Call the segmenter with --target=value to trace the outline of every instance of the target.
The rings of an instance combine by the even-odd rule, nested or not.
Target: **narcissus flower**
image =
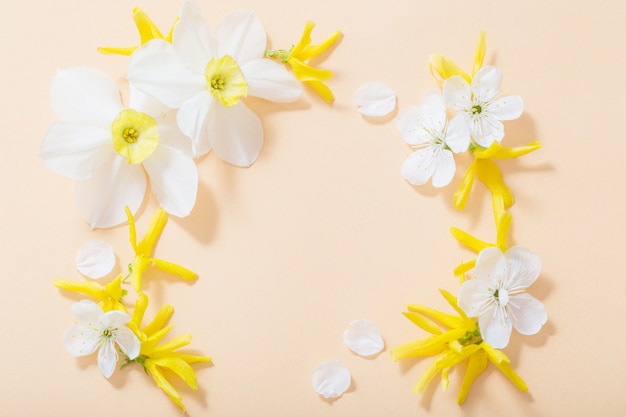
[[[98,366],[103,375],[107,378],[111,376],[115,369],[118,358],[117,347],[131,360],[136,358],[140,351],[140,341],[135,335],[125,324],[129,322],[131,317],[122,311],[112,310],[105,313],[98,305],[89,300],[82,300],[71,307],[76,319],[76,324],[66,330],[64,337],[65,348],[74,356],[81,356],[88,355],[99,349],[98,356]]]
[[[152,257],[156,243],[164,228],[167,222],[168,217],[166,212],[160,208],[155,213],[151,219],[147,233],[141,241],[137,242],[136,228],[134,219],[130,209],[126,207],[126,213],[129,224],[130,237],[130,241],[135,253],[135,257],[130,266],[131,274],[131,282],[135,290],[139,293],[142,291],[142,280],[144,271],[149,267],[154,266],[161,270],[178,276],[187,281],[195,280],[198,276],[195,272],[174,263]]]
[[[471,86],[462,76],[454,76],[447,79],[444,84],[443,89],[446,104],[460,114],[470,130],[473,141],[483,148],[487,148],[494,142],[501,142],[504,135],[502,120],[511,120],[519,118],[523,111],[523,102],[521,96],[511,95],[496,100],[496,96],[500,93],[502,74],[498,68],[491,66],[480,68],[472,79]]]
[[[425,183],[432,177],[432,183],[434,187],[442,187],[450,183],[456,170],[453,154],[465,151],[468,147],[470,139],[468,129],[462,118],[458,116],[448,122],[443,97],[438,91],[430,91],[423,96],[421,107],[414,106],[407,109],[399,115],[396,126],[401,133],[404,139],[415,151],[405,162],[402,167],[402,174],[404,178],[414,185],[421,185]]]
[[[470,317],[478,317],[480,329],[484,340],[495,348],[505,348],[508,344],[513,326],[520,334],[529,335],[536,334],[547,321],[547,313],[542,303],[530,295],[526,293],[527,288],[538,278],[541,268],[541,262],[537,255],[522,246],[514,246],[503,253],[498,247],[488,247],[479,253],[473,273],[474,278],[463,283],[459,291],[458,305]]]
[[[135,7],[132,12],[135,23],[140,35],[140,44],[142,45],[153,39],[161,39],[171,43],[173,31],[176,23],[176,21],[172,26],[170,31],[167,36],[163,36],[155,24],[141,8]],[[99,47],[98,51],[105,54],[110,54],[131,55],[139,46],[134,46],[132,47]]]
[[[315,26],[315,22],[307,21],[299,42],[288,51],[284,50],[268,50],[264,54],[269,57],[282,59],[282,63],[290,65],[296,78],[314,89],[326,102],[330,103],[334,101],[334,96],[332,92],[324,82],[329,80],[333,75],[332,71],[319,69],[311,65],[310,60],[321,54],[327,50],[338,40],[341,35],[341,31],[336,31],[321,43],[316,45],[311,45],[311,33]]]
[[[159,344],[172,328],[171,324],[166,325],[174,311],[172,305],[164,305],[159,309],[151,323],[142,327],[143,316],[148,305],[148,297],[142,292],[138,296],[131,322],[128,324],[141,343],[140,353],[133,361],[141,364],[144,368],[153,378],[158,387],[162,389],[175,404],[185,412],[185,407],[182,401],[182,397],[168,380],[163,370],[167,370],[178,376],[192,389],[198,389],[195,371],[189,364],[200,362],[212,362],[211,357],[174,352],[178,349],[187,345],[191,342],[191,335],[187,334],[179,336],[168,342]]]
[[[442,386],[445,390],[449,385],[448,374],[453,367],[467,361],[467,366],[457,400],[460,405],[464,402],[474,381],[486,368],[488,361],[492,363],[519,389],[524,392],[528,389],[525,383],[511,367],[509,358],[502,352],[494,348],[482,339],[481,333],[474,320],[469,318],[457,305],[457,298],[445,291],[441,290],[442,295],[458,314],[457,316],[441,312],[425,306],[417,305],[408,305],[409,312],[402,313],[416,325],[432,334],[426,338],[391,348],[392,359],[396,361],[411,357],[434,356],[435,358],[422,375],[414,388],[414,392],[422,393],[437,374],[441,373]]]
[[[58,72],[52,81],[51,94],[52,106],[59,120],[50,127],[40,148],[40,156],[47,167],[60,174],[77,180],[75,196],[79,211],[92,227],[111,227],[125,221],[124,207],[129,206],[135,213],[144,199],[147,185],[146,172],[150,178],[150,185],[161,206],[168,212],[181,217],[187,216],[195,204],[198,176],[195,164],[187,148],[189,142],[176,127],[174,120],[159,116],[166,110],[162,105],[138,92],[131,91],[128,108],[123,107],[118,89],[113,80],[100,70],[89,68],[70,68]]]
[[[261,23],[252,11],[238,11],[227,15],[213,32],[202,18],[198,6],[192,1],[186,1],[182,7],[179,21],[174,29],[172,44],[154,39],[134,52],[131,58],[128,77],[132,85],[173,108],[179,108],[177,115],[178,126],[192,141],[194,156],[201,156],[213,149],[221,159],[238,166],[249,166],[257,159],[263,144],[263,130],[260,120],[241,100],[249,95],[276,102],[293,102],[301,96],[302,90],[296,79],[281,65],[269,59],[263,58],[266,44],[266,33]]]

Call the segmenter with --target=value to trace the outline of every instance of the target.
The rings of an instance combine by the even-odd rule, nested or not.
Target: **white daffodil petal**
[[[252,60],[263,57],[266,46],[266,33],[262,24],[253,11],[243,10],[238,10],[230,13],[221,20],[216,30],[218,49],[218,57],[228,55],[235,60],[240,67]]]
[[[512,323],[515,328],[520,334],[529,335],[536,334],[547,321],[547,313],[543,304],[532,296],[524,293],[510,297],[509,303],[507,304]]]
[[[209,26],[201,16],[199,8],[195,2],[191,1],[186,1],[181,8],[180,19],[174,29],[172,40],[173,48],[183,61],[196,73],[203,73],[208,62],[217,55],[217,50],[215,46],[215,40]]]
[[[454,110],[460,111],[470,106],[472,98],[472,92],[468,83],[460,76],[452,76],[445,81],[443,89],[443,94],[446,104]]]
[[[39,154],[45,166],[57,173],[76,180],[86,179],[90,177],[95,169],[103,163],[113,154],[111,130],[95,126],[77,125],[58,122],[50,126],[40,147]]]
[[[128,164],[123,157],[116,155],[111,160],[95,171],[92,177],[87,180],[76,182],[75,198],[79,212],[94,228],[105,228],[115,226],[127,220],[123,207],[128,206],[132,213],[136,212],[144,198],[146,187],[146,181],[145,174],[140,165]]]
[[[98,366],[102,374],[105,378],[109,378],[113,373],[116,367],[118,356],[116,349],[112,340],[107,340],[102,343],[98,353]]]
[[[478,255],[473,273],[474,279],[481,280],[488,283],[494,283],[506,275],[507,271],[507,264],[506,259],[500,249],[496,247],[489,247],[482,250]]]
[[[130,89],[129,101],[128,107],[136,111],[144,113],[154,118],[161,116],[169,111],[169,107],[153,97],[136,88],[135,86],[131,84]]]
[[[503,97],[491,103],[488,108],[489,113],[500,120],[513,120],[519,118],[523,112],[523,106],[524,108],[523,100],[520,96],[514,95]]]
[[[246,167],[251,165],[257,158],[263,146],[263,129],[259,118],[240,101],[237,105],[227,108],[221,105],[215,104],[210,114],[208,124],[211,147],[222,160],[237,166]]]
[[[195,204],[198,186],[198,172],[194,160],[177,150],[162,144],[150,157],[143,161],[143,165],[149,175],[151,190],[155,194],[160,205],[165,211],[179,217],[185,217],[190,213]]]
[[[131,55],[128,73],[128,79],[132,86],[155,98],[171,108],[178,108],[185,100],[199,92],[206,90],[206,80],[203,73],[194,73],[185,65],[174,51],[172,46],[168,42],[157,39],[153,39],[138,49]]]
[[[159,146],[168,146],[181,152],[190,158],[194,158],[194,155],[192,151],[192,144],[189,136],[185,135],[180,129],[177,124],[177,111],[171,111],[154,120],[158,123],[159,139]]]
[[[432,148],[426,148],[414,152],[403,162],[401,173],[403,177],[413,185],[421,185],[426,183],[431,177],[435,169],[434,154]]]
[[[77,270],[82,274],[90,278],[100,278],[111,272],[116,262],[116,258],[113,247],[109,243],[98,240],[90,240],[79,249],[76,256],[75,262]]]
[[[116,337],[116,342],[119,346],[123,353],[125,353],[131,360],[136,358],[140,354],[141,343],[137,337],[129,328],[125,327],[117,328]]]
[[[52,81],[51,88],[51,103],[54,111],[60,121],[74,124],[95,126],[105,128],[109,128],[112,122],[123,108],[120,98],[120,93],[114,81],[105,73],[99,69],[82,67],[75,67],[58,71]]]
[[[463,115],[457,114],[448,124],[445,139],[445,144],[455,153],[463,152],[467,150],[470,142],[470,133]]]
[[[480,69],[473,77],[471,89],[476,99],[482,102],[486,102],[491,101],[494,97],[500,93],[502,78],[502,71],[493,66],[487,66]]]
[[[95,352],[99,345],[99,334],[90,327],[85,325],[77,324],[67,329],[64,333],[63,339],[66,350],[73,356],[84,356]]]
[[[396,93],[389,87],[383,83],[373,82],[365,84],[357,89],[353,96],[353,102],[359,107],[358,111],[367,116],[384,116],[392,112],[396,106]]]
[[[211,149],[207,123],[209,119],[212,109],[221,106],[209,91],[201,91],[184,102],[178,111],[176,118],[179,129],[186,135],[191,138],[192,146],[192,151],[195,157],[201,156],[209,152]]]
[[[384,342],[376,326],[371,322],[367,320],[355,320],[350,323],[351,329],[344,331],[343,336],[344,342],[348,348],[357,354],[363,356],[369,356],[377,354],[384,348]]]
[[[528,288],[539,276],[542,265],[540,258],[534,253],[525,247],[517,245],[508,249],[504,255],[507,261],[508,269],[508,274],[504,281],[505,285],[509,288],[518,290]]]
[[[349,388],[351,381],[351,377],[347,368],[338,360],[332,360],[320,364],[313,369],[312,380],[313,386],[316,392],[326,398],[335,398],[339,397]]]
[[[433,187],[440,188],[449,184],[454,176],[456,169],[455,161],[452,152],[446,149],[441,149],[436,157],[435,168],[432,175],[432,183]]]
[[[242,66],[241,70],[248,84],[247,96],[259,97],[273,102],[282,103],[292,102],[298,100],[302,94],[302,87],[295,77],[283,66],[275,62],[268,59],[255,59]]]

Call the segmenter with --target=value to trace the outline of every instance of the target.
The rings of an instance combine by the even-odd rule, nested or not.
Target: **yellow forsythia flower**
[[[182,379],[193,390],[198,390],[196,374],[190,364],[198,362],[212,362],[211,357],[181,353],[174,351],[191,343],[191,335],[187,334],[179,336],[168,342],[159,344],[163,338],[172,328],[171,324],[166,325],[174,311],[172,305],[164,305],[159,309],[151,323],[142,328],[141,325],[148,302],[147,296],[142,292],[138,296],[131,320],[128,325],[142,343],[139,356],[132,361],[142,364],[147,373],[151,375],[157,386],[165,392],[171,400],[185,413],[185,407],[182,401],[182,397],[166,377],[163,370],[171,371]]]
[[[97,301],[99,306],[106,312],[113,310],[127,311],[125,307],[121,302],[124,292],[121,286],[123,276],[119,275],[113,280],[105,285],[93,281],[79,282],[72,281],[65,279],[56,279],[53,284],[59,288],[88,295]]]
[[[525,383],[511,367],[509,358],[501,351],[494,348],[482,340],[476,321],[467,317],[465,313],[457,306],[457,298],[443,290],[439,290],[445,299],[457,312],[458,316],[444,313],[422,305],[408,305],[408,312],[403,313],[406,317],[419,327],[432,334],[425,338],[392,348],[390,352],[393,360],[397,361],[407,358],[425,356],[434,356],[434,359],[419,379],[413,391],[421,394],[437,374],[441,373],[443,390],[447,388],[449,384],[448,374],[453,367],[467,361],[467,366],[457,400],[460,405],[464,402],[474,381],[486,368],[488,362],[492,362],[517,388],[524,392],[528,389]]]
[[[176,264],[163,260],[152,257],[155,245],[164,228],[168,218],[167,213],[161,208],[154,214],[150,222],[149,228],[143,239],[137,243],[136,229],[134,219],[132,213],[128,207],[125,207],[126,212],[129,224],[130,234],[130,241],[135,253],[135,257],[130,266],[131,272],[131,282],[135,290],[140,294],[142,290],[142,283],[143,273],[148,267],[153,266],[166,272],[179,276],[188,281],[195,280],[198,276],[195,272]]]
[[[142,45],[153,39],[163,39],[171,43],[173,31],[176,23],[178,20],[173,24],[168,35],[164,37],[154,23],[144,11],[138,7],[133,8],[133,18],[139,32]],[[99,47],[97,51],[107,54],[112,54],[131,55],[139,46],[135,46],[133,47]]]
[[[311,33],[316,24],[312,21],[308,21],[305,26],[304,30],[299,41],[290,51],[280,50],[269,50],[265,52],[265,55],[272,58],[280,58],[284,64],[290,65],[296,78],[314,89],[325,101],[329,103],[334,101],[334,96],[332,92],[323,82],[329,80],[333,75],[330,70],[324,70],[313,67],[309,61],[316,56],[320,55],[334,44],[341,35],[341,31],[336,31],[330,36],[322,42],[316,45],[311,45]]]

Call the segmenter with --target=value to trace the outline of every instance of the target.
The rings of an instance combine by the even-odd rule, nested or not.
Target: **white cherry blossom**
[[[483,339],[495,348],[505,348],[508,344],[513,326],[520,334],[529,335],[536,334],[547,321],[547,313],[542,303],[525,292],[531,284],[538,278],[541,268],[541,262],[538,256],[529,250],[521,246],[514,246],[503,253],[498,247],[488,247],[479,253],[473,273],[473,279],[465,281],[459,290],[458,305],[470,317],[478,317],[479,325]]]
[[[482,147],[487,148],[494,142],[501,142],[504,136],[504,128],[501,120],[511,120],[519,118],[523,111],[523,101],[520,96],[512,95],[496,99],[501,90],[502,72],[497,67],[487,66],[480,69],[473,77],[471,87],[461,76],[453,76],[446,80],[443,89],[446,104],[453,109],[458,111],[470,129],[472,140]]]
[[[117,347],[132,360],[139,356],[141,344],[136,336],[125,324],[131,320],[130,316],[122,311],[114,310],[104,313],[101,307],[89,300],[82,300],[71,307],[76,319],[76,324],[67,329],[64,335],[64,344],[69,353],[75,356],[83,356],[91,354],[98,350],[98,366],[104,377],[109,378],[114,372],[118,359]]]
[[[470,141],[468,128],[460,116],[454,117],[451,121],[447,121],[445,104],[440,92],[433,90],[423,95],[421,107],[414,106],[407,109],[399,115],[396,125],[406,143],[410,145],[416,151],[407,158],[402,167],[402,174],[404,178],[414,185],[421,185],[425,183],[432,177],[432,183],[434,187],[442,187],[450,183],[455,174],[456,168],[453,153],[458,153],[467,150]]]

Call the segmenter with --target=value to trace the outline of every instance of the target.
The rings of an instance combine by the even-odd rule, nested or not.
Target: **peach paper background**
[[[171,218],[156,253],[194,269],[202,276],[193,286],[170,279],[147,279],[153,307],[168,301],[176,307],[173,335],[191,332],[193,348],[214,357],[215,366],[198,366],[199,392],[179,386],[191,416],[240,417],[345,416],[621,416],[626,412],[625,251],[626,219],[624,208],[626,138],[623,127],[626,91],[626,14],[621,1],[367,0],[287,2],[275,0],[197,1],[212,25],[233,8],[254,8],[266,28],[270,46],[287,47],[296,41],[307,18],[316,21],[315,41],[340,28],[345,36],[321,66],[334,70],[335,103],[330,107],[307,90],[299,103],[285,106],[250,99],[249,104],[262,117],[267,141],[259,160],[248,170],[229,166],[211,154],[200,162],[199,201],[188,219]],[[69,306],[77,299],[52,287],[53,278],[82,279],[73,267],[76,250],[89,239],[107,240],[117,249],[118,268],[131,260],[126,226],[93,232],[78,214],[73,201],[73,182],[44,168],[37,151],[48,125],[54,121],[47,92],[56,69],[76,65],[102,67],[123,86],[127,58],[99,55],[95,48],[102,45],[133,45],[138,39],[130,13],[135,4],[145,9],[163,30],[169,27],[181,6],[177,0],[39,1],[2,3],[0,131],[2,135],[1,224],[2,289],[0,414],[4,416],[157,416],[181,414],[138,368],[117,372],[108,382],[99,374],[94,357],[75,359],[65,352],[61,336],[73,320]],[[406,302],[445,307],[436,289],[458,290],[452,267],[472,256],[447,233],[450,226],[459,226],[489,241],[494,235],[487,191],[477,185],[466,212],[455,212],[450,199],[468,160],[462,159],[454,184],[443,190],[411,187],[398,173],[408,150],[390,119],[373,122],[362,117],[352,103],[352,93],[366,81],[384,81],[398,93],[400,110],[417,103],[424,91],[437,87],[426,66],[430,52],[442,52],[468,69],[481,28],[489,33],[486,62],[504,70],[503,93],[523,95],[526,111],[519,120],[507,123],[505,145],[519,145],[538,139],[544,148],[523,158],[499,164],[516,197],[511,239],[538,252],[544,263],[542,275],[531,291],[549,311],[549,322],[536,337],[514,335],[506,351],[531,391],[522,395],[493,367],[478,379],[465,406],[455,405],[461,374],[455,371],[447,393],[434,384],[422,397],[410,392],[428,362],[392,363],[388,348],[425,335],[401,315]],[[338,358],[350,369],[354,382],[349,392],[335,402],[324,401],[311,389],[311,370],[317,363]],[[378,357],[367,360],[350,353],[340,338],[350,321],[364,317],[377,324],[388,346]],[[157,204],[150,195],[139,213],[138,228],[143,233]]]

